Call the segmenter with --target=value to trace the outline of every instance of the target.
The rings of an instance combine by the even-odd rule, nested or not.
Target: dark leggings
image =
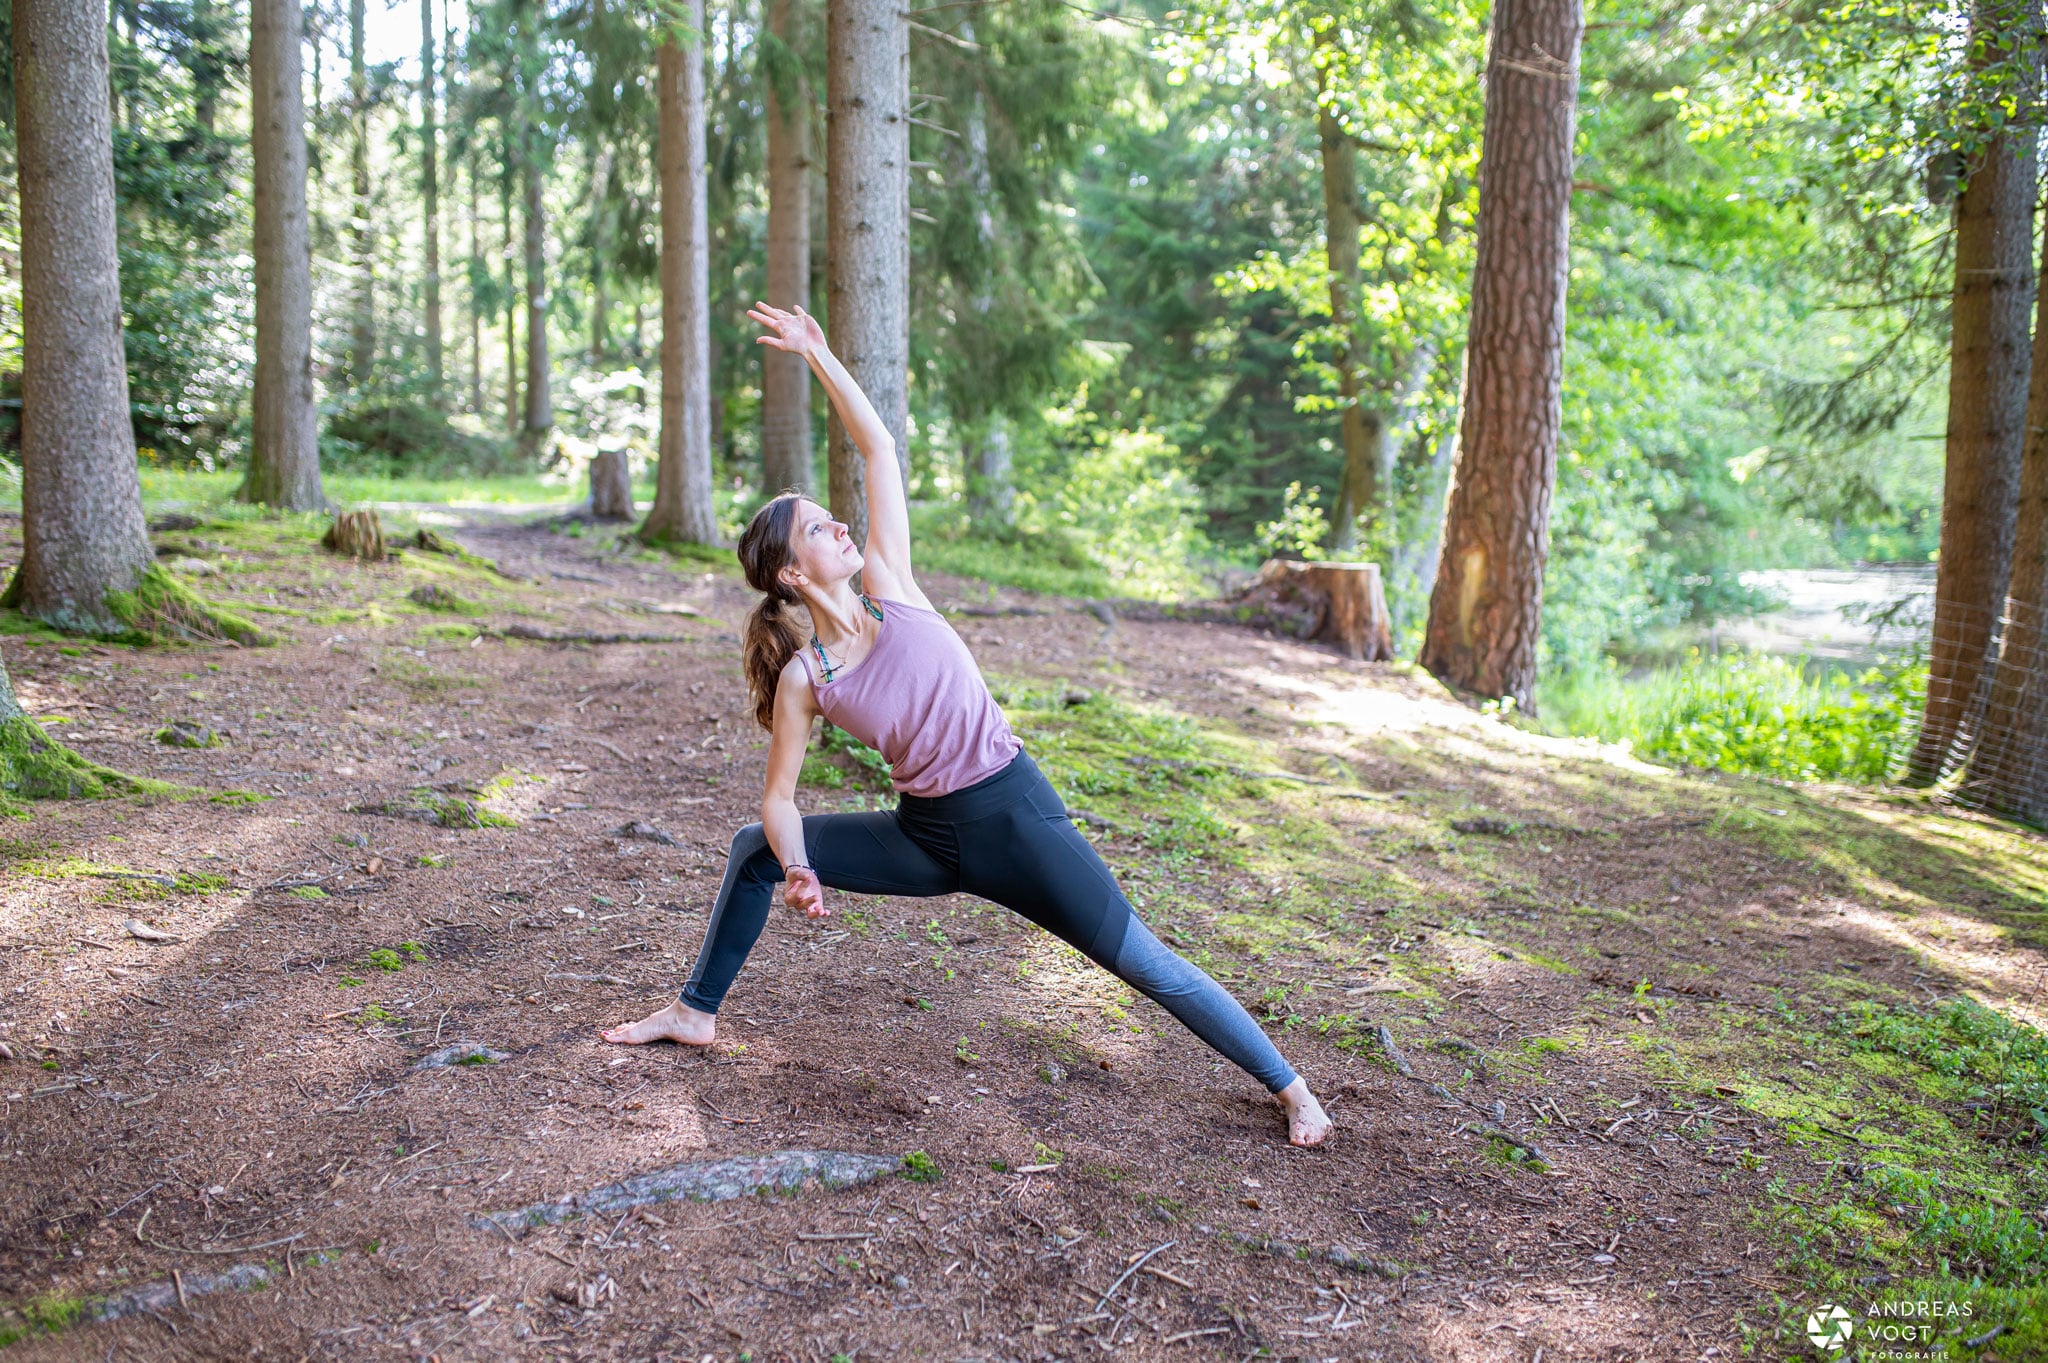
[[[1001,772],[959,792],[930,799],[904,795],[895,811],[805,816],[803,822],[807,854],[823,885],[852,893],[925,897],[965,891],[1008,907],[1062,939],[1166,1009],[1210,1046],[1276,1092],[1293,1082],[1296,1074],[1247,1012],[1210,977],[1159,942],[1136,916],[1107,867],[1073,825],[1057,795],[1027,755],[1021,753]],[[715,1014],[766,922],[775,885],[785,877],[759,823],[737,833],[697,961],[680,998],[688,1007]]]

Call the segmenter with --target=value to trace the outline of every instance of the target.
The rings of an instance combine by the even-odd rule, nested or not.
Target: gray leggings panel
[[[1162,1007],[1199,1038],[1277,1093],[1292,1083],[1297,1075],[1249,1013],[1210,976],[1160,942],[1141,920],[1132,915],[1125,927],[1123,941],[1114,960],[1114,973]]]

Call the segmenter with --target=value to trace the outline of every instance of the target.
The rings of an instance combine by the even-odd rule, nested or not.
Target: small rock
[[[1058,1085],[1067,1078],[1065,1068],[1056,1061],[1049,1061],[1039,1067],[1038,1074],[1043,1081],[1051,1085]]]
[[[188,556],[172,557],[167,566],[171,572],[188,575],[216,575],[220,570],[216,564],[205,560]]]
[[[635,819],[607,832],[608,837],[644,840],[671,847],[679,847],[683,845],[679,839],[651,824]]]
[[[909,1290],[911,1283],[905,1275],[899,1273],[892,1276],[890,1280],[891,1286],[900,1291]]]
[[[1461,833],[1500,836],[1510,836],[1515,832],[1516,826],[1508,821],[1496,818],[1483,817],[1460,820],[1454,820],[1451,825],[1454,830]]]
[[[508,1053],[501,1052],[481,1043],[466,1042],[453,1044],[429,1053],[413,1063],[411,1068],[416,1071],[457,1066],[495,1064],[511,1058]]]
[[[200,749],[218,746],[220,740],[211,729],[197,721],[180,719],[172,721],[157,731],[156,738],[159,743],[179,748]]]
[[[1598,1265],[1613,1265],[1616,1261],[1615,1256],[1603,1253],[1591,1256],[1591,1263]]]

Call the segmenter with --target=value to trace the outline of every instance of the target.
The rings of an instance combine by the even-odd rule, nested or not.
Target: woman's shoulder
[[[807,707],[813,704],[813,674],[804,653],[804,646],[791,655],[778,676],[778,698],[782,693],[781,688],[787,688],[801,698]]]

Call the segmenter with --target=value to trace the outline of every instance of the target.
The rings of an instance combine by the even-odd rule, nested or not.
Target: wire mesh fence
[[[1999,612],[1938,599],[1928,644],[1930,673],[1919,738],[1907,760],[1905,775],[1918,783],[1933,783],[1948,799],[2048,825],[2048,614],[2040,603],[2008,600]]]

